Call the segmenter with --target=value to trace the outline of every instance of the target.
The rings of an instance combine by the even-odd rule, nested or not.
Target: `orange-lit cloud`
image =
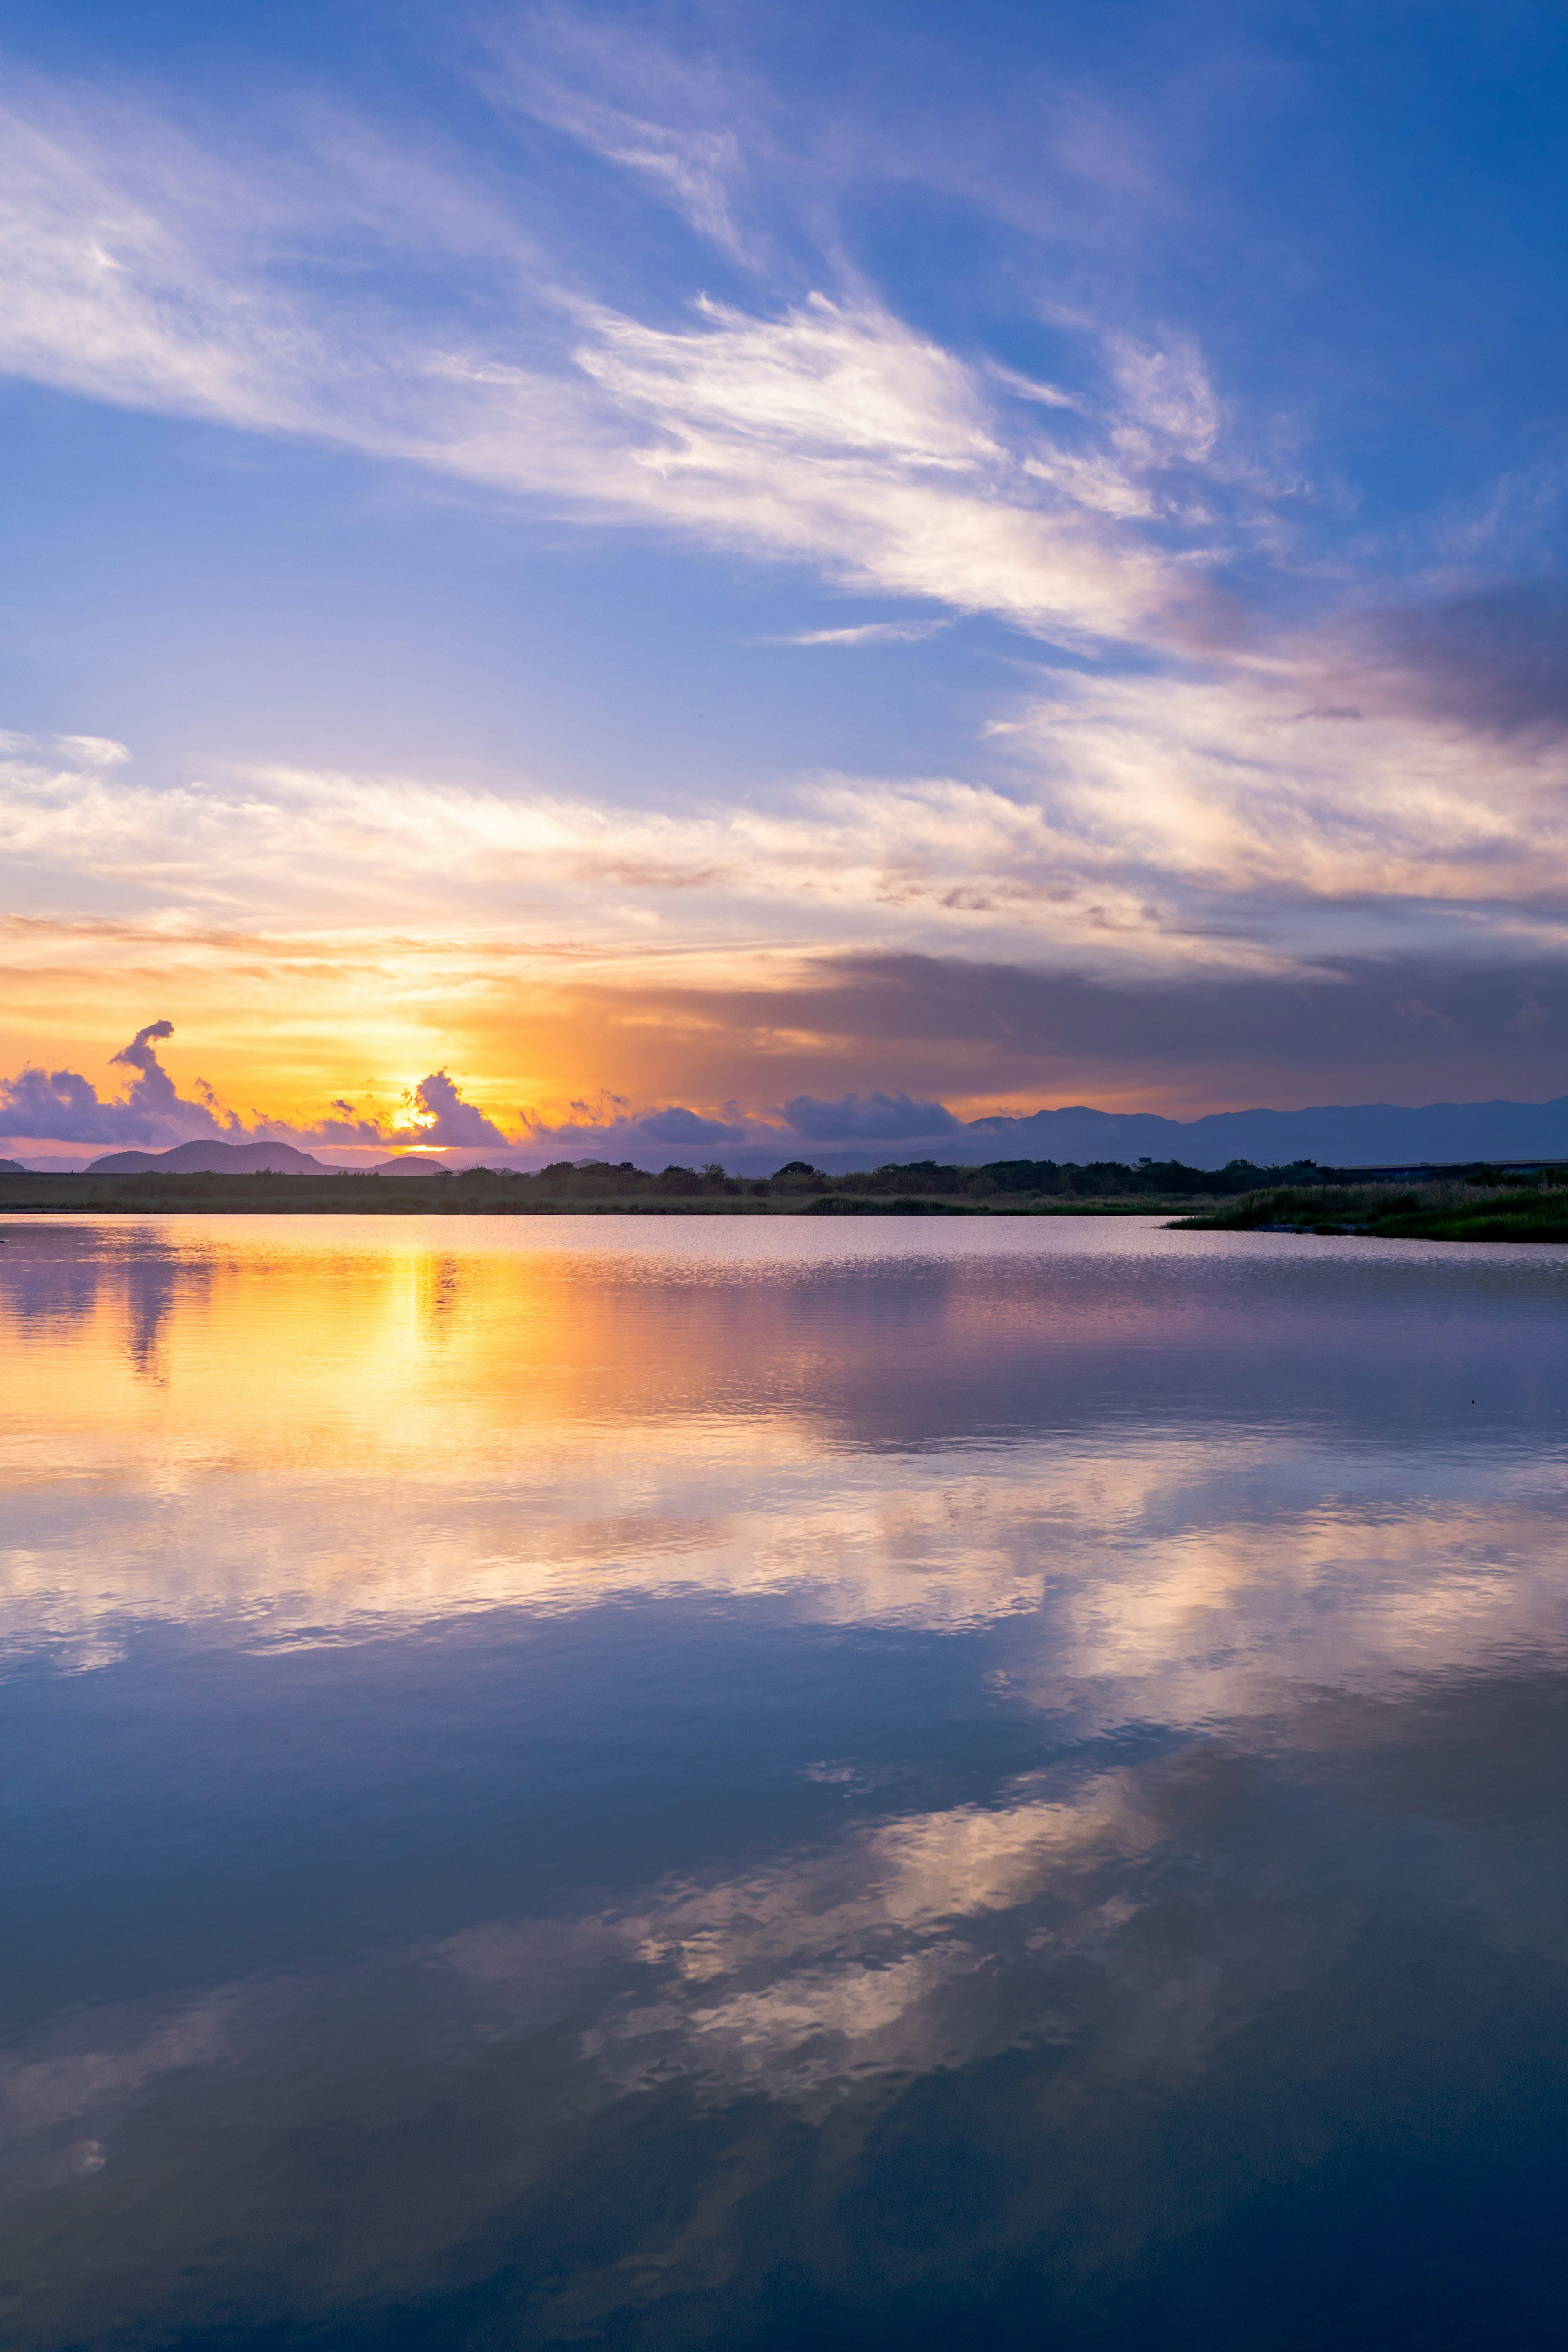
[[[1267,1039],[1305,992],[1329,1030],[1385,966],[1415,1052],[1392,1063],[1398,1087],[1446,1020],[1430,972],[1521,974],[1513,997],[1546,1009],[1568,938],[1568,713],[1556,604],[1453,570],[1397,607],[1349,594],[1290,626],[1242,609],[1226,567],[1289,556],[1286,500],[1303,486],[1221,391],[1192,332],[1053,300],[1052,328],[1082,362],[1072,392],[917,329],[825,243],[816,284],[777,284],[744,193],[758,147],[680,112],[717,101],[649,68],[677,115],[660,130],[634,109],[611,61],[566,43],[548,72],[502,71],[503,93],[635,176],[756,278],[752,292],[642,317],[564,274],[497,181],[341,122],[278,132],[269,145],[35,81],[4,142],[0,368],[93,400],[335,447],[600,526],[624,525],[918,607],[919,615],[793,631],[801,651],[915,642],[963,614],[1006,625],[1016,657],[977,719],[973,760],[934,773],[816,772],[650,805],[637,778],[594,793],[525,772],[482,790],[433,770],[399,773],[236,759],[193,772],[144,772],[124,746],[91,736],[7,740],[0,843],[10,878],[4,1066],[93,1075],[110,1041],[163,1011],[234,1118],[327,1133],[335,1097],[384,1135],[409,1089],[457,1073],[450,1139],[490,1144],[534,1121],[570,1140],[594,1099],[730,1129],[792,1098],[910,1094],[972,1110],[1066,1088],[1106,1101],[1215,1103],[1269,1090]],[[464,335],[386,291],[381,263],[459,278],[476,301]],[[1214,1053],[1210,1008],[1250,1003],[1262,1016]],[[1313,1083],[1354,1086],[1354,1053],[1333,1046],[1310,1065]],[[1142,1052],[1110,1042],[1115,1007],[1142,1007]],[[308,261],[331,250],[367,265],[327,280]]]

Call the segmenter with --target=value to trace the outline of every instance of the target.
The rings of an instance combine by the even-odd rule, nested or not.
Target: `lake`
[[[1165,1231],[1152,1219],[777,1220],[193,1219],[5,1223],[1,1250],[5,1879],[0,2267],[5,2340],[24,2352],[393,2352],[582,2345],[633,2352],[1047,2348],[1089,2352],[1560,2344],[1568,2091],[1568,1252]]]

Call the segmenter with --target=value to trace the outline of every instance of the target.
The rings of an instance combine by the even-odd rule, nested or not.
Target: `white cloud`
[[[7,371],[124,405],[159,407],[260,429],[300,429],[311,421],[292,385],[335,373],[331,353],[275,290],[264,290],[253,265],[225,283],[216,249],[231,242],[247,191],[236,182],[225,187],[209,157],[190,152],[166,131],[162,172],[154,169],[149,128],[120,116],[104,121],[99,139],[62,111],[49,121],[6,113],[0,140],[0,362]],[[205,215],[210,235],[205,252],[193,246],[189,229]]]
[[[896,623],[886,622],[803,632],[763,641],[768,643],[803,646],[852,646],[926,642],[948,625],[942,620],[925,622]]]
[[[1412,709],[1382,678],[1348,677],[1309,645],[1285,658],[1170,676],[1078,678],[1039,704],[1020,737],[1045,772],[1063,830],[1114,846],[1122,873],[1141,870],[1230,904],[1235,922],[1303,938],[1309,909],[1383,906],[1408,926],[1442,925],[1441,909],[1510,928],[1532,908],[1552,922],[1568,879],[1568,751],[1556,734],[1534,731],[1487,741],[1473,726]]]
[[[1523,728],[1482,742],[1468,722],[1412,709],[1384,676],[1353,676],[1321,645],[1282,657],[1120,677],[1064,671],[994,737],[1010,781],[829,776],[780,782],[768,806],[716,803],[665,814],[519,788],[514,797],[421,780],[271,767],[178,785],[142,782],[126,763],[66,741],[28,750],[15,737],[0,771],[0,842],[13,905],[36,908],[47,925],[105,916],[167,946],[208,936],[370,948],[393,937],[464,958],[570,953],[633,968],[671,949],[741,960],[762,946],[826,950],[852,944],[1001,956],[1094,971],[1289,970],[1346,948],[1377,948],[1507,954],[1558,937],[1568,877],[1568,759],[1553,731]]]
[[[1117,431],[1118,443],[1135,466],[1165,460],[1201,464],[1211,457],[1223,425],[1222,411],[1194,339],[1182,334],[1168,335],[1159,343],[1142,343],[1127,334],[1112,333],[1106,338],[1114,379],[1121,398],[1122,418]]]
[[[759,262],[764,242],[743,214],[750,164],[767,142],[761,121],[766,94],[727,60],[680,53],[621,16],[610,30],[595,24],[580,9],[538,8],[514,23],[488,26],[483,35],[490,60],[484,85],[499,104],[552,126],[635,178],[729,258],[747,265]]]
[[[534,795],[515,800],[399,778],[363,778],[281,768],[241,772],[229,783],[150,787],[58,761],[12,760],[0,808],[0,856],[34,901],[64,917],[110,892],[118,913],[171,942],[208,930],[336,943],[398,937],[473,949],[503,939],[643,957],[677,933],[683,947],[741,949],[764,940],[808,947],[878,938],[908,945],[1012,938],[1021,950],[1104,957],[1107,944],[1155,967],[1268,961],[1268,950],[1194,935],[1176,903],[1154,904],[1146,875],[1122,876],[1106,845],[1066,831],[1044,804],[960,781],[820,779],[795,786],[773,809],[722,805],[678,815]]]
[[[700,126],[678,128],[616,106],[600,95],[538,72],[512,79],[510,92],[531,113],[570,134],[610,162],[639,176],[685,216],[693,228],[729,256],[742,262],[753,257],[754,246],[737,220],[733,194],[742,175],[741,142],[733,129]]]
[[[994,376],[912,331],[858,284],[753,310],[702,300],[690,326],[654,325],[559,286],[523,223],[459,171],[414,155],[400,187],[374,133],[333,120],[297,131],[265,160],[231,140],[227,154],[150,116],[34,91],[26,120],[10,116],[0,149],[0,368],[102,400],[338,443],[483,485],[820,568],[853,586],[984,612],[1076,645],[1157,632],[1183,573],[1137,527],[1158,505],[1140,478],[1149,467],[1205,455],[1195,359],[1126,349],[1099,425],[1074,423],[1080,446],[1058,447],[1035,428],[1010,441],[988,393]],[[433,308],[427,286],[437,266],[448,289]]]
[[[662,815],[539,793],[463,793],[433,781],[260,769],[195,785],[138,782],[114,748],[69,738],[41,757],[13,742],[3,845],[50,916],[105,903],[131,923],[360,938],[399,924],[419,938],[516,939],[629,954],[680,935],[694,945],[985,944],[986,952],[1111,972],[1127,965],[1279,968],[1347,943],[1510,942],[1555,933],[1552,899],[1568,886],[1563,760],[1543,737],[1489,741],[1372,680],[1324,643],[1250,648],[1206,583],[1226,486],[1247,475],[1202,353],[1188,337],[1054,314],[1102,367],[1098,402],[958,354],[909,326],[840,266],[833,291],[745,306],[703,299],[682,320],[655,323],[560,285],[513,208],[468,168],[413,152],[398,161],[369,129],[322,117],[293,133],[266,173],[243,145],[37,87],[0,145],[0,366],[98,398],[342,444],[483,487],[814,569],[841,588],[918,601],[924,617],[795,633],[798,646],[916,642],[957,612],[986,613],[1068,646],[1138,656],[1116,674],[1055,673],[1050,694],[997,717],[992,745],[1010,757],[1009,780],[831,778],[780,783],[773,809],[721,806]],[[614,89],[567,127],[644,171],[679,175],[688,210],[718,204],[741,167],[689,91],[663,147]]]

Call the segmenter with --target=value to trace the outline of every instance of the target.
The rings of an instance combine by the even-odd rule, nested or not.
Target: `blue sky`
[[[154,1021],[176,1088],[157,1138],[206,1115],[327,1138],[335,1119],[396,1133],[421,1078],[444,1071],[503,1137],[568,1139],[679,1105],[729,1130],[790,1129],[786,1105],[910,1096],[973,1114],[1071,1100],[1188,1112],[1258,1102],[1561,1093],[1565,929],[1563,259],[1568,22],[1552,6],[79,7],[5,9],[0,307],[0,719],[7,732],[4,1070],[74,1073],[94,1090],[91,1137],[69,1087],[11,1097],[27,1148],[102,1141],[128,1097],[110,1056]]]

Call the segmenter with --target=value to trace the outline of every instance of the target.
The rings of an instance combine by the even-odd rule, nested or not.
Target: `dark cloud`
[[[784,1126],[774,1123],[778,1115],[748,1119],[732,1102],[724,1118],[714,1118],[679,1105],[561,1125],[531,1124],[526,1157],[531,1164],[553,1152],[570,1151],[595,1158],[614,1158],[664,1149],[722,1150],[727,1163],[754,1172],[774,1165],[803,1142],[820,1151],[869,1142],[932,1145],[962,1134],[961,1122],[940,1102],[875,1091],[826,1101],[801,1094],[784,1105]]]
[[[1430,605],[1372,614],[1343,634],[1352,659],[1370,672],[1372,693],[1476,730],[1503,738],[1530,733],[1555,734],[1568,728],[1568,591],[1515,581]]]
[[[789,1128],[804,1140],[815,1142],[868,1139],[900,1140],[934,1139],[957,1133],[960,1122],[939,1102],[916,1099],[905,1093],[872,1093],[863,1096],[852,1093],[837,1100],[822,1100],[805,1095],[793,1097],[783,1106]]]
[[[1065,1101],[1155,1108],[1187,1116],[1228,1105],[1554,1097],[1568,1089],[1568,961],[1464,966],[1423,957],[1342,961],[1311,974],[1256,972],[1183,981],[1159,975],[1116,984],[1079,974],[914,954],[847,956],[770,986],[638,992],[639,1039],[650,1012],[665,1014],[671,1036],[714,1039],[710,1063],[696,1082],[755,1102],[822,1098],[810,1082],[827,1064],[860,1087],[952,1104],[987,1098],[1026,1108]],[[620,1001],[610,992],[582,992],[574,998],[574,1018],[597,1013],[605,1024],[590,1051],[617,1056]]]
[[[725,1107],[736,1115],[719,1120],[678,1104],[605,1119],[588,1119],[552,1125],[523,1116],[528,1131],[526,1159],[530,1165],[552,1152],[575,1152],[592,1158],[611,1158],[655,1149],[686,1149],[743,1144],[753,1132],[731,1105]]]
[[[645,1113],[632,1121],[647,1142],[671,1145],[725,1142],[736,1139],[746,1131],[741,1122],[715,1120],[679,1106]]]
[[[910,1036],[940,1050],[962,1045],[1023,1077],[1034,1063],[1042,1081],[1098,1079],[1100,1090],[1120,1092],[1129,1076],[1155,1085],[1188,1084],[1200,1099],[1263,1082],[1263,1099],[1300,1099],[1300,1085],[1333,1082],[1330,1092],[1420,1100],[1437,1095],[1559,1094],[1568,1083],[1568,965],[1468,969],[1422,961],[1345,962],[1317,976],[1269,975],[1113,985],[1079,975],[900,956],[845,965],[828,989],[832,1017],[874,1045]]]

